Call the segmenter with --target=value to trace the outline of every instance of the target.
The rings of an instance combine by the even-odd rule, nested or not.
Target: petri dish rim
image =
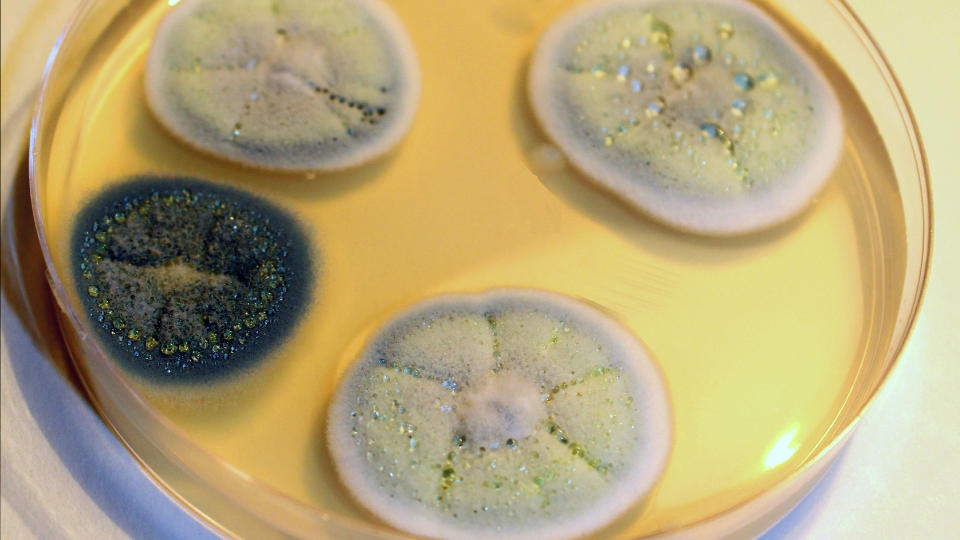
[[[933,213],[928,161],[916,120],[901,84],[877,42],[846,0],[823,0],[832,9],[866,52],[886,86],[885,98],[892,99],[910,147],[915,185],[910,188],[919,199],[919,246],[907,246],[908,259],[916,259],[915,270],[908,267],[889,346],[882,354],[891,360],[882,369],[875,384],[844,427],[827,443],[784,478],[766,490],[712,515],[676,528],[660,530],[653,537],[665,537],[698,529],[714,536],[741,533],[749,525],[763,523],[760,533],[785,515],[816,482],[845,443],[898,364],[912,332],[924,298],[932,253]],[[174,424],[151,406],[125,379],[96,340],[75,336],[94,353],[87,361],[93,360],[102,371],[96,375],[108,378],[111,393],[136,406],[137,422],[175,441],[146,441],[181,474],[203,483],[205,488],[253,515],[270,531],[295,534],[299,531],[358,533],[380,538],[403,537],[402,533],[392,531],[385,533],[373,525],[350,517],[334,515],[288,497],[278,490],[249,476],[195,444]],[[69,297],[53,263],[43,223],[40,189],[44,171],[43,152],[47,137],[44,128],[58,104],[51,105],[51,87],[64,63],[70,59],[65,50],[81,26],[103,0],[84,0],[61,33],[46,63],[31,128],[29,153],[30,193],[35,224],[49,284],[58,307],[61,326],[82,382],[98,413],[142,466],[146,475],[178,503],[214,531],[233,537],[236,532],[181,492],[177,484],[159,471],[143,453],[148,449],[134,441],[129,417],[119,418],[109,412],[110,396],[101,396],[96,387],[105,381],[94,380],[82,361],[78,359],[68,331],[82,327],[78,313],[71,308]],[[251,491],[255,496],[245,501],[217,481],[224,481]],[[738,529],[722,522],[739,512],[753,514],[746,524],[740,523]],[[283,523],[278,516],[300,519],[296,526]]]

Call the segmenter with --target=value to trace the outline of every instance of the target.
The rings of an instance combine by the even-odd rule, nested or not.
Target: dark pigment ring
[[[307,237],[292,217],[269,202],[246,193],[189,178],[138,177],[106,190],[87,204],[76,219],[73,237],[73,266],[79,294],[103,342],[122,365],[140,375],[159,380],[200,381],[224,377],[247,367],[289,334],[309,296],[312,273]]]

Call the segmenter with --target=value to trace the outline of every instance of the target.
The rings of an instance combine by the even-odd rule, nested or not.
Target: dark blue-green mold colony
[[[293,217],[268,201],[240,191],[189,178],[137,177],[111,187],[86,204],[74,223],[72,263],[79,296],[103,344],[119,364],[137,374],[155,381],[202,382],[226,378],[256,364],[291,332],[310,298],[315,270],[307,237]]]

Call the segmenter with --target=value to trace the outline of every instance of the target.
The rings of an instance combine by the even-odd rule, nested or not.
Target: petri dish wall
[[[893,367],[912,326],[926,277],[932,223],[925,158],[908,105],[882,54],[849,8],[839,0],[758,2],[812,54],[840,97],[846,128],[842,160],[824,192],[802,216],[772,230],[731,239],[710,239],[674,232],[639,215],[566,168],[541,166],[546,140],[531,115],[525,86],[529,55],[543,28],[575,3],[568,0],[471,2],[451,8],[440,2],[390,3],[414,41],[423,76],[421,102],[411,133],[385,158],[347,171],[309,176],[250,171],[195,152],[166,133],[147,110],[142,85],[145,54],[158,21],[176,2],[91,0],[82,6],[62,36],[48,66],[31,139],[31,185],[36,221],[65,339],[93,402],[145,469],[171,496],[222,533],[246,537],[322,536],[388,538],[402,536],[351,502],[334,474],[323,436],[327,400],[344,366],[389,315],[429,295],[506,286],[542,287],[586,299],[614,316],[646,342],[665,373],[674,409],[675,441],[669,467],[650,501],[599,532],[608,538],[753,536],[760,533],[791,508],[818,480]],[[289,211],[305,224],[319,267],[314,293],[301,322],[261,368],[212,387],[183,388],[146,382],[118,365],[99,340],[77,292],[70,253],[73,219],[88,200],[116,182],[144,174],[193,176],[253,193]]]

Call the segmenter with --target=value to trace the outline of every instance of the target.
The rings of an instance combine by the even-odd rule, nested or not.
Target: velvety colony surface
[[[783,221],[805,208],[830,176],[839,157],[843,138],[842,118],[836,96],[815,63],[776,22],[754,5],[741,0],[621,0],[585,4],[560,18],[545,31],[534,52],[530,74],[529,93],[532,106],[545,131],[572,163],[589,177],[653,217],[680,228],[708,234],[731,234],[758,229]]]
[[[145,80],[146,100],[159,121],[177,137],[195,147],[225,159],[260,168],[295,171],[337,169],[362,163],[391,149],[409,129],[419,95],[419,73],[412,46],[395,14],[377,0],[183,0],[161,21],[148,55]]]
[[[345,372],[328,412],[329,444],[341,481],[360,503],[397,528],[427,536],[449,538],[563,538],[579,536],[603,526],[647,494],[663,472],[671,445],[671,421],[665,386],[659,371],[640,342],[628,331],[591,306],[558,294],[527,289],[504,289],[476,294],[446,295],[418,303],[387,322]]]
[[[306,237],[292,218],[268,202],[242,192],[191,179],[149,178],[143,177],[116,185],[89,202],[76,220],[74,236],[74,272],[79,296],[83,299],[97,333],[118,362],[138,374],[159,380],[196,381],[230,375],[258,360],[289,331],[310,294],[313,274]]]

